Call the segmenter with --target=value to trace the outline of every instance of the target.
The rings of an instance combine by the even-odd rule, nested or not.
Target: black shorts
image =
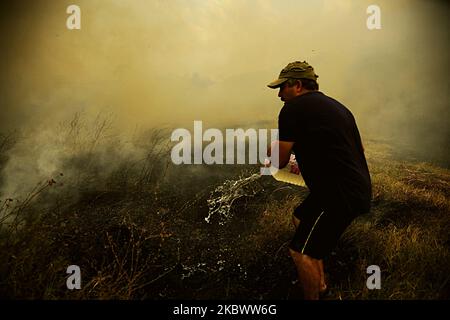
[[[294,215],[301,221],[290,244],[291,249],[316,259],[321,259],[330,254],[345,230],[358,215],[354,213],[348,205],[345,200],[336,199],[336,197],[317,196],[310,193],[306,198],[294,211]]]

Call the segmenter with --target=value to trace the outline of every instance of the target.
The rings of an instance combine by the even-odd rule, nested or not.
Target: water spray
[[[252,197],[263,190],[262,185],[254,183],[263,176],[257,172],[248,176],[243,176],[236,180],[227,180],[221,185],[211,192],[210,197],[207,201],[208,207],[209,208],[208,215],[205,219],[206,223],[211,223],[211,219],[213,215],[219,215],[219,225],[222,225],[232,217],[232,206],[235,201],[243,197]],[[272,176],[275,180],[303,187],[307,187],[302,177],[299,173],[294,173],[293,166],[297,166],[297,164],[294,157],[284,169],[274,170]]]

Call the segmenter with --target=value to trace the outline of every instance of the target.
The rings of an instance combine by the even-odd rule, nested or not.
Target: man
[[[331,253],[342,233],[358,215],[369,211],[372,194],[370,177],[359,132],[353,115],[344,105],[320,92],[314,69],[308,63],[296,61],[288,64],[280,73],[279,78],[269,84],[269,88],[279,88],[278,95],[284,103],[279,115],[279,139],[272,147],[272,152],[279,152],[279,163],[274,165],[280,169],[286,166],[293,150],[301,173],[310,192],[304,201],[294,211],[292,220],[297,229],[290,245],[290,253],[295,264],[305,299],[319,299],[319,295],[327,289],[324,277],[323,258]],[[271,150],[267,152],[270,157]]]

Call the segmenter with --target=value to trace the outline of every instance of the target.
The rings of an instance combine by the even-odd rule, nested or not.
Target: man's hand
[[[268,148],[267,153],[268,156],[271,157],[272,163],[274,166],[280,169],[285,167],[289,162],[289,159],[294,142],[283,141],[279,141],[277,140],[272,142],[271,147]],[[276,152],[278,153],[278,159],[276,158],[276,154],[274,155],[271,153]]]
[[[291,154],[291,156],[289,162],[290,168],[290,172],[296,174],[300,174],[300,172],[297,161],[296,160],[295,155]]]

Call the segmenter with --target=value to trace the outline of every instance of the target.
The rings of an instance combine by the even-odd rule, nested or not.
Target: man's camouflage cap
[[[309,65],[306,61],[301,62],[299,61],[289,63],[285,68],[282,69],[278,78],[267,85],[269,87],[275,89],[281,86],[285,82],[289,79],[308,79],[316,81],[318,77],[314,72],[313,67]]]

